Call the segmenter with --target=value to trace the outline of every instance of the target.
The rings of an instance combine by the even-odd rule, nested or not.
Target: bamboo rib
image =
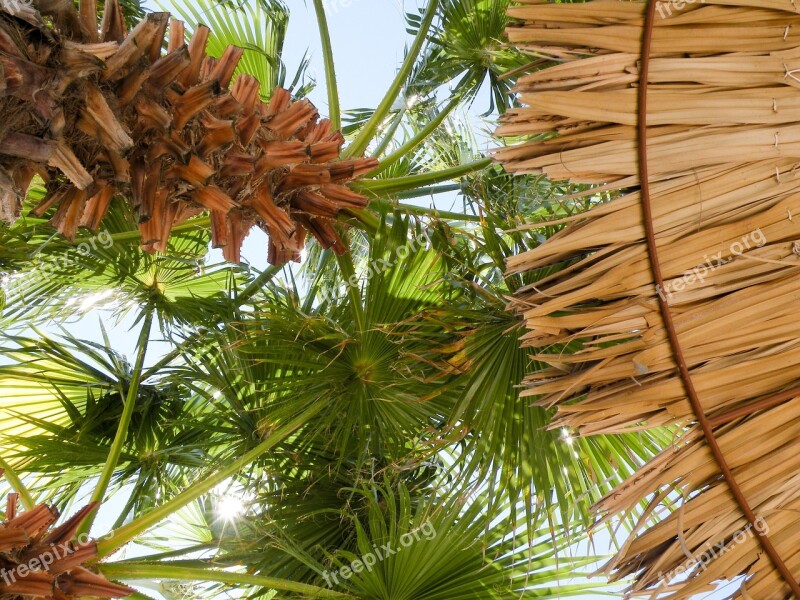
[[[696,421],[698,411],[686,395],[659,305],[659,290],[665,298],[696,394],[741,496],[735,501],[698,427],[596,505],[602,519],[634,510],[643,498],[652,496],[656,508],[672,488],[687,498],[681,510],[658,523],[643,518],[632,539],[605,568],[614,579],[635,576],[631,590],[676,599],[688,598],[719,580],[747,575],[737,598],[784,599],[800,572],[800,517],[798,394],[781,392],[798,389],[800,334],[793,308],[800,297],[800,187],[796,89],[800,83],[800,10],[789,0],[718,0],[693,4],[655,22],[649,70],[642,67],[638,50],[644,24],[645,2],[596,1],[562,6],[528,0],[509,12],[522,21],[509,30],[509,38],[524,50],[557,64],[520,78],[516,88],[524,107],[508,112],[499,130],[500,135],[532,135],[530,141],[495,152],[508,170],[597,185],[603,192],[622,190],[624,195],[568,222],[567,228],[541,246],[507,261],[510,274],[560,265],[551,275],[518,292],[509,305],[523,317],[529,330],[522,340],[547,367],[527,377],[527,393],[542,405],[559,409],[553,427],[567,427],[585,435]],[[664,279],[663,289],[657,289],[652,275],[638,175],[637,82],[644,74],[648,87],[647,146],[653,237]],[[708,548],[732,542],[748,524],[741,512],[742,499],[770,525],[768,539],[787,571],[782,575],[752,535],[719,555],[707,557]],[[708,558],[708,564],[679,577],[675,571],[691,563],[690,556]]]

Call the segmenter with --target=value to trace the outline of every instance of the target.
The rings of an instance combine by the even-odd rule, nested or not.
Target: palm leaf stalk
[[[230,45],[217,60],[204,54],[209,28],[198,26],[189,45],[185,43],[183,22],[169,19],[168,13],[151,13],[128,34],[116,3],[107,6],[98,32],[93,0],[86,0],[79,12],[68,2],[37,5],[42,14],[27,6],[0,13],[5,52],[6,103],[1,111],[6,127],[0,149],[2,215],[13,221],[34,173],[47,180],[47,195],[32,212],[38,216],[57,206],[50,223],[71,240],[80,226],[97,230],[115,194],[128,197],[137,216],[144,249],[165,251],[172,227],[203,211],[210,210],[213,244],[224,249],[226,259],[238,263],[243,237],[257,223],[270,234],[269,259],[275,265],[298,259],[308,231],[339,255],[347,250],[331,223],[343,208],[363,208],[368,201],[344,185],[378,166],[374,159],[337,160],[344,140],[308,101],[293,102],[288,91],[277,88],[268,104],[260,101],[258,80],[243,73],[230,85],[243,50]],[[162,56],[161,44],[169,26],[167,50]],[[31,49],[13,40],[33,40]]]
[[[138,517],[131,522],[116,529],[98,543],[97,555],[101,558],[109,555],[175,512],[206,494],[216,486],[224,482],[265,453],[279,444],[305,424],[309,416],[320,410],[319,406],[312,408],[290,421],[276,428],[267,439],[248,452],[193,484],[169,501]]]
[[[139,580],[144,579],[190,581],[194,582],[203,581],[240,586],[253,586],[298,594],[303,597],[318,598],[353,598],[349,594],[312,585],[270,577],[194,567],[190,567],[165,563],[130,562],[126,563],[105,563],[99,566],[99,570],[105,575],[117,579]]]
[[[153,308],[149,306],[145,310],[144,319],[137,345],[137,353],[136,360],[125,399],[123,409],[109,454],[91,497],[91,503],[103,503],[111,479],[117,467],[129,433],[129,429],[136,405],[137,398],[144,369],[144,362],[147,350],[154,314]],[[92,513],[86,518],[81,527],[80,532],[88,532],[91,528],[96,513]]]
[[[370,119],[359,132],[356,138],[346,149],[346,156],[351,157],[363,154],[377,133],[384,120],[390,112],[395,101],[400,94],[406,81],[411,74],[416,60],[423,48],[428,32],[436,17],[439,0],[429,0],[419,29],[403,63],[389,89]]]
[[[33,510],[35,503],[31,494],[22,480],[5,460],[0,456],[0,469],[8,480],[12,487],[14,489],[26,510]]]
[[[323,0],[313,0],[315,12],[320,32],[320,38],[322,46],[322,51],[325,68],[327,93],[328,93],[328,107],[329,115],[333,128],[338,130],[341,126],[341,116],[337,81],[331,41],[327,18],[325,12]]]

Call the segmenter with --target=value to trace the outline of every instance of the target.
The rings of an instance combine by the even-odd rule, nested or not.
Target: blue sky
[[[405,13],[416,9],[418,2],[411,0],[349,0],[326,0],[329,26],[337,71],[341,105],[344,110],[377,106],[393,79],[397,68],[404,58],[405,45],[409,38],[406,32]],[[312,62],[309,73],[317,82],[317,88],[311,95],[311,99],[323,114],[327,114],[327,100],[325,88],[325,77],[315,16],[311,0],[290,0],[291,20],[283,59],[290,73],[294,72],[305,52],[310,50]]]

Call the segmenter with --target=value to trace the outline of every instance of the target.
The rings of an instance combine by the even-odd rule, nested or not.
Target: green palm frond
[[[0,439],[0,450],[5,458],[22,473],[38,478],[47,497],[62,506],[76,494],[83,483],[99,474],[107,459],[133,373],[129,362],[106,346],[79,340],[65,333],[60,340],[42,335],[38,338],[8,337],[0,356],[11,364],[0,366],[0,401],[3,435]],[[132,485],[131,500],[120,518],[124,518],[130,510],[151,506],[160,498],[168,497],[179,491],[185,470],[205,467],[213,438],[195,423],[205,411],[205,405],[187,397],[188,389],[178,381],[170,382],[157,377],[144,382],[139,388],[130,429],[119,468],[115,473],[116,486]],[[66,486],[64,478],[70,472],[75,485]]]
[[[0,365],[0,403],[3,409],[0,418],[0,428],[5,436],[27,436],[44,431],[39,427],[27,421],[23,417],[33,417],[51,425],[64,425],[76,412],[85,409],[88,399],[115,391],[119,383],[125,376],[129,365],[111,350],[107,352],[93,344],[85,344],[69,336],[62,341],[43,336],[36,338],[17,336],[5,336],[0,351],[4,364]]]
[[[580,578],[582,568],[593,563],[596,559],[571,556],[563,528],[552,528],[544,521],[529,528],[514,529],[505,518],[492,521],[487,517],[487,495],[482,491],[466,496],[451,492],[428,493],[423,501],[402,483],[394,485],[388,480],[382,485],[377,483],[357,490],[368,506],[367,518],[353,518],[357,534],[357,551],[339,551],[334,558],[336,568],[323,570],[322,581],[364,600],[443,600],[535,598],[558,598],[581,594],[604,586],[587,582],[560,584],[563,580]],[[505,515],[516,510],[506,505]]]
[[[250,481],[242,494],[252,498],[247,516],[230,522],[220,539],[221,553],[214,558],[216,564],[245,564],[255,573],[310,583],[317,581],[319,575],[316,565],[320,563],[331,564],[328,557],[333,553],[343,551],[357,552],[357,529],[352,516],[367,520],[370,505],[356,490],[388,472],[396,474],[417,494],[428,489],[439,477],[442,468],[429,463],[400,469],[375,455],[367,465],[361,465],[360,448],[354,443],[344,461],[318,442],[305,447],[303,454],[288,452],[280,461],[270,461],[264,472],[264,481]]]
[[[417,69],[412,86],[418,91],[429,90],[449,83],[452,89],[470,100],[475,98],[484,86],[488,87],[490,104],[486,114],[495,112],[503,113],[514,103],[511,91],[513,80],[504,75],[526,64],[530,61],[513,48],[507,47],[503,42],[509,19],[506,12],[511,0],[443,0],[440,4],[438,24],[432,34],[432,42]]]
[[[97,233],[86,232],[72,243],[55,234],[47,225],[45,219],[22,218],[10,229],[8,233],[26,241],[23,247],[17,247],[16,251],[25,253],[25,258],[8,264],[4,311],[6,318],[24,316],[30,321],[60,320],[101,304],[112,309],[119,315],[138,310],[147,303],[153,302],[160,318],[166,322],[208,322],[210,314],[224,314],[230,310],[231,290],[243,285],[247,278],[246,270],[240,266],[207,264],[206,257],[210,240],[207,228],[190,226],[172,236],[167,254],[145,254],[139,247],[139,234],[121,203],[115,203],[104,222],[104,229]]]
[[[415,343],[408,346],[418,349],[417,360],[440,367],[448,397],[454,400],[447,422],[453,435],[463,436],[465,447],[455,459],[478,479],[498,482],[497,498],[523,505],[529,513],[559,511],[559,522],[591,521],[590,505],[671,442],[668,430],[614,437],[573,438],[570,432],[547,431],[553,414],[533,399],[520,397],[520,387],[525,375],[541,367],[531,357],[532,352],[521,348],[522,323],[505,310],[506,297],[517,286],[534,283],[532,274],[524,280],[504,277],[504,259],[539,244],[547,230],[507,231],[530,217],[530,212],[559,217],[576,208],[568,205],[549,207],[544,199],[533,205],[528,191],[523,187],[500,188],[504,176],[491,168],[466,190],[475,195],[468,200],[481,206],[485,185],[495,185],[491,201],[504,204],[502,211],[496,209],[486,215],[482,226],[464,230],[440,222],[431,228],[431,243],[446,265],[446,290],[437,306],[413,316]]]

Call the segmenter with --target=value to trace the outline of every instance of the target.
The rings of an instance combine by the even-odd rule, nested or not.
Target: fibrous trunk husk
[[[242,241],[254,224],[262,227],[270,236],[269,261],[277,264],[298,259],[308,231],[322,244],[340,254],[347,250],[332,222],[341,210],[364,208],[368,200],[346,188],[347,183],[377,167],[375,159],[338,160],[344,137],[306,100],[294,101],[287,90],[276,89],[267,104],[261,100],[259,82],[247,74],[232,78],[243,50],[229,46],[219,58],[205,56],[209,28],[199,25],[187,46],[183,23],[164,13],[151,13],[128,33],[117,0],[108,0],[98,31],[94,1],[82,1],[78,11],[70,0],[55,0],[33,4],[3,3],[0,20],[0,218],[13,222],[33,176],[39,173],[46,180],[47,194],[33,214],[42,215],[56,205],[51,224],[72,240],[79,227],[98,228],[114,196],[125,197],[135,211],[144,249],[165,251],[172,227],[205,210],[210,211],[213,242],[230,261],[239,262]],[[168,37],[166,52],[161,46]]]
[[[122,598],[134,593],[133,589],[110,582],[100,575],[83,566],[97,556],[96,542],[89,540],[75,539],[79,526],[89,514],[97,508],[96,503],[86,506],[58,527],[52,528],[58,517],[58,511],[53,507],[38,504],[34,509],[17,514],[18,494],[11,494],[8,499],[5,519],[0,525],[0,600],[29,600],[36,599],[67,600],[82,598]]]
[[[647,516],[666,514],[665,505],[677,499],[681,507],[657,523],[645,517],[605,570],[616,580],[633,575],[632,591],[661,598],[685,599],[712,588],[715,581],[747,575],[736,597],[783,600],[790,592],[741,513],[698,427],[665,332],[656,294],[667,298],[699,398],[735,477],[756,515],[766,521],[769,537],[791,572],[800,579],[800,394],[789,393],[780,404],[757,410],[748,407],[800,384],[800,327],[795,304],[800,297],[800,100],[800,4],[789,0],[707,0],[702,3],[658,3],[648,82],[648,164],[657,248],[666,283],[660,291],[654,284],[645,237],[638,177],[636,122],[641,41],[646,3],[606,0],[564,5],[524,0],[509,13],[520,21],[508,30],[511,43],[554,66],[520,77],[517,88],[524,107],[508,112],[498,134],[535,138],[497,150],[496,156],[510,171],[593,185],[584,195],[595,199],[593,210],[567,219],[568,226],[545,243],[508,261],[508,273],[540,272],[549,274],[516,294],[510,305],[528,324],[524,343],[547,368],[528,376],[526,393],[544,406],[558,408],[555,425],[584,435],[614,433],[670,424],[688,424],[688,433],[596,505],[603,520],[635,511],[644,498],[653,501]]]

